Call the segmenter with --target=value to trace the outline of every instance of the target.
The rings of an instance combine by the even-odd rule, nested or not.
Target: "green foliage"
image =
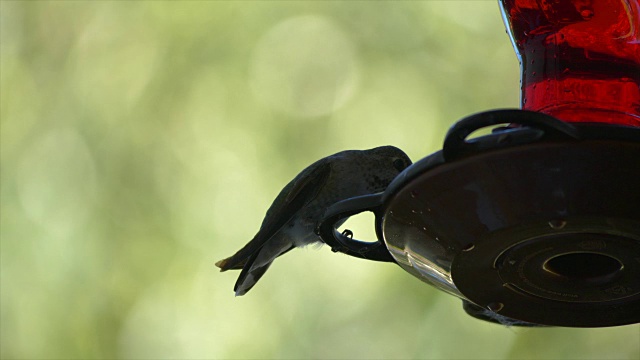
[[[518,106],[518,65],[494,1],[331,2],[175,1],[1,1],[1,9],[1,344],[1,358],[501,358],[638,358],[638,326],[594,330],[566,329],[510,329],[473,320],[463,313],[459,301],[431,289],[394,266],[360,261],[323,250],[299,249],[280,259],[252,292],[243,298],[233,298],[234,273],[216,273],[215,261],[230,255],[253,236],[274,196],[303,166],[338,150],[392,144],[404,149],[416,160],[438,149],[448,126],[461,117],[486,109]]]

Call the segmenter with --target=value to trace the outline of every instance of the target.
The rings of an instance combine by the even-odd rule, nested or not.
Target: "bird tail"
[[[236,296],[241,296],[247,293],[252,288],[268,269],[274,260],[279,256],[293,249],[295,247],[291,243],[283,244],[284,243],[277,244],[271,243],[264,246],[249,257],[246,262],[235,284],[234,289]]]
[[[248,245],[252,244],[249,243],[235,254],[227,258],[220,260],[215,263],[215,266],[219,268],[222,273],[228,270],[239,270],[244,268],[248,260],[252,254],[259,251],[257,251]],[[294,248],[294,246],[290,246],[287,250],[283,252],[278,255],[282,255]]]
[[[222,272],[229,270],[236,270],[243,269],[248,260],[253,254],[259,250],[261,245],[260,232],[258,232],[251,241],[247,243],[244,247],[239,250],[233,255],[217,262],[215,264],[220,270]]]
[[[215,267],[216,266],[221,269],[219,270],[222,272],[229,270],[238,270],[243,268],[246,263],[246,259],[244,259],[238,262],[233,256],[230,257],[226,258],[215,263]]]

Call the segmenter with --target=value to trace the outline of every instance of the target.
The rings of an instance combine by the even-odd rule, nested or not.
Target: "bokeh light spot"
[[[90,151],[84,140],[75,129],[66,128],[51,131],[41,136],[27,152],[22,155],[16,176],[19,197],[25,213],[32,221],[45,227],[48,232],[61,235],[67,234],[82,223],[87,217],[93,207],[96,193],[96,170],[94,160]]]
[[[344,105],[353,96],[357,82],[357,66],[354,46],[345,33],[330,19],[314,15],[306,15],[288,19],[274,26],[259,42],[254,51],[251,67],[251,84],[254,95],[268,106],[291,115],[303,117],[314,117],[329,114]]]

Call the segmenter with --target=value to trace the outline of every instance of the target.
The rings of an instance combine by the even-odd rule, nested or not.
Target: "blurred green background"
[[[639,325],[604,329],[512,329],[471,319],[462,311],[460,301],[430,288],[397,267],[354,259],[323,249],[299,249],[279,259],[248,296],[234,298],[232,289],[237,273],[218,273],[214,262],[234,252],[254,235],[268,206],[283,186],[309,163],[337,151],[394,144],[416,160],[439,149],[446,129],[458,118],[486,109],[518,106],[518,64],[501,20],[497,1],[332,2],[172,1],[1,1],[1,357],[8,359],[55,358],[441,358],[640,359]],[[357,235],[371,230],[367,217],[351,223]]]

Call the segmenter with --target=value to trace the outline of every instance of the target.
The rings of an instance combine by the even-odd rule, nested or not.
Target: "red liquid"
[[[569,122],[601,122],[640,127],[640,0],[500,0],[502,13],[521,64],[521,107],[526,110],[542,112]]]

